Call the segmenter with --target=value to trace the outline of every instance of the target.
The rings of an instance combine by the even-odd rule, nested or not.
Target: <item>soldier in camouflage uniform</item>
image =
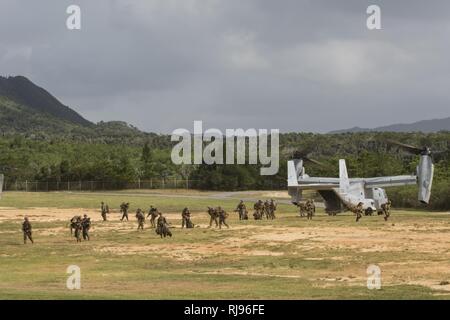
[[[138,226],[137,230],[144,230],[145,216],[144,214],[140,208],[138,208],[135,215],[138,221]]]
[[[34,243],[34,242],[32,238],[32,227],[30,222],[29,221],[28,217],[25,216],[22,224],[22,228],[23,234],[24,243],[25,245],[28,238],[30,240],[33,245]]]
[[[218,214],[219,220],[219,229],[221,229],[222,225],[225,225],[228,229],[229,227],[229,226],[226,222],[227,216],[228,218],[228,213],[226,213],[219,205],[216,210]]]
[[[207,211],[210,217],[210,218],[209,228],[212,227],[212,223],[215,222],[215,226],[218,227],[218,214],[215,208],[208,207],[208,211]]]
[[[70,223],[69,222],[71,237],[73,234],[73,230],[75,230],[75,224],[79,217],[80,219],[80,216],[79,216],[75,216],[71,218]]]
[[[81,221],[82,231],[83,239],[88,241],[90,240],[89,231],[91,226],[91,222],[89,217],[85,214],[84,213],[84,217]]]
[[[361,202],[359,202],[357,206],[352,209],[352,210],[356,215],[356,222],[358,222],[362,216],[364,212],[363,207],[363,203]]]
[[[147,219],[150,215],[150,220],[151,226],[152,228],[156,228],[156,222],[155,224],[156,219],[158,216],[158,209],[154,207],[151,205],[148,212]]]
[[[384,215],[384,220],[387,221],[390,215],[390,211],[391,205],[392,204],[391,200],[388,200],[387,202],[381,205],[381,207],[382,211],[385,216]]]
[[[182,220],[182,228],[184,228],[186,226],[188,229],[188,222],[190,218],[190,212],[188,208],[186,207],[185,207],[182,212],[181,214]]]
[[[74,225],[75,233],[74,235],[77,240],[77,242],[81,242],[82,226],[82,221],[80,216],[79,215]]]
[[[248,213],[245,205],[243,201],[244,200],[240,200],[240,201],[235,211],[236,212],[238,212],[239,216],[239,220],[248,220]]]
[[[269,219],[270,217],[270,204],[269,200],[265,200],[267,201],[264,201],[263,208],[263,214],[265,214],[266,219]]]
[[[122,214],[122,218],[119,220],[123,221],[126,218],[127,221],[129,221],[128,217],[129,203],[125,203],[123,202],[120,206],[120,211]]]
[[[275,212],[277,208],[277,205],[273,199],[271,199],[269,205],[269,215],[272,220],[275,219]]]
[[[306,203],[299,202],[297,205],[299,208],[300,217],[305,217],[306,215],[307,210]]]
[[[187,228],[194,228],[194,225],[191,219],[191,214],[188,208],[187,207],[183,210],[182,217],[184,220],[184,224],[186,227]]]
[[[172,237],[172,234],[169,228],[169,226],[166,219],[162,214],[161,212],[158,212],[159,218],[158,216],[157,224],[156,233],[162,237],[160,238],[168,236]]]
[[[314,204],[312,200],[308,199],[306,202],[305,207],[306,207],[307,217],[308,220],[312,220],[312,219],[314,212],[315,208]]]
[[[253,215],[255,220],[260,220],[262,219],[263,211],[263,202],[260,200],[258,200],[254,205],[254,210],[255,210]]]
[[[308,199],[306,202],[305,207],[306,205],[306,214],[308,219],[311,220],[314,215],[314,214],[316,211],[316,206],[313,199]]]
[[[107,214],[109,213],[109,209],[108,205],[103,202],[101,202],[101,215],[103,219],[103,221],[107,221]]]

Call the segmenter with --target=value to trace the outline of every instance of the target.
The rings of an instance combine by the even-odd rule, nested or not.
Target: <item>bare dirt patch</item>
[[[435,232],[431,229],[428,229],[429,232],[419,232],[408,227],[392,229],[388,227],[384,229],[373,230],[367,228],[341,227],[315,227],[297,228],[293,227],[285,228],[270,228],[249,238],[257,241],[264,240],[269,243],[275,243],[292,242],[302,240],[311,240],[322,242],[325,247],[337,249],[352,249],[356,251],[363,252],[407,251],[410,250],[420,252],[448,254],[450,247],[450,234],[447,232]],[[444,229],[441,225],[440,230]]]
[[[7,208],[0,208],[0,221],[19,219],[23,219],[24,216],[28,216],[31,221],[48,222],[64,220],[70,220],[73,216],[78,215],[82,215],[86,214],[92,217],[91,219],[95,221],[101,220],[100,213],[93,210],[85,209],[81,208],[71,209],[49,208],[43,208],[29,208],[25,209]],[[98,215],[98,218],[95,216]]]
[[[274,191],[270,192],[266,192],[261,194],[261,197],[266,198],[283,198],[290,199],[289,195],[288,195],[287,191]]]
[[[172,258],[178,261],[193,261],[201,259],[204,257],[212,256],[222,254],[228,254],[223,251],[226,247],[221,247],[216,244],[214,247],[195,245],[178,245],[175,247],[169,244],[155,244],[144,246],[140,245],[128,246],[106,246],[94,249],[95,251],[100,252],[118,255],[152,255],[163,256],[168,258]]]

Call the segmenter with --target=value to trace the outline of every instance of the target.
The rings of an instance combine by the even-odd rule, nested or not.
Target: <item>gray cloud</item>
[[[203,120],[206,127],[231,128],[279,128],[283,131],[310,131],[323,132],[357,125],[371,127],[393,123],[449,116],[449,64],[450,5],[449,1],[373,1],[225,0],[191,0],[39,1],[3,0],[0,5],[0,71],[6,75],[22,74],[48,90],[90,120],[124,120],[146,131],[169,132],[178,127],[191,128],[193,120]],[[367,5],[374,3],[381,5],[383,31],[368,31],[365,26]],[[74,3],[80,5],[82,12],[82,31],[68,31],[65,26],[67,6]]]

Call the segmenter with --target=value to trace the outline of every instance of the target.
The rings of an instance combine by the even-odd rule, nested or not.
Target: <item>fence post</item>
[[[24,191],[28,192],[28,180],[25,181],[25,186],[26,188],[25,187],[26,190]]]
[[[79,182],[79,191],[81,191],[82,183],[80,179]]]
[[[91,193],[93,190],[93,181],[91,181]]]
[[[150,189],[152,189],[153,188],[152,179],[151,177],[150,182]]]
[[[70,182],[68,179],[67,184],[67,190],[70,191]]]
[[[166,188],[164,187],[165,183],[165,182],[163,177],[161,180],[162,189]]]
[[[138,189],[141,189],[141,180],[142,179],[138,178]]]
[[[175,189],[177,189],[177,180],[178,179],[174,178]]]
[[[189,180],[190,179],[186,178],[186,189],[189,189]]]
[[[46,186],[46,190],[48,193],[49,189],[49,184],[47,179]]]

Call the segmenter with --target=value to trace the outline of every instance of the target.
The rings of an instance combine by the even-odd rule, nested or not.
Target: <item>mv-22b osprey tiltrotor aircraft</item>
[[[380,177],[364,178],[349,178],[347,172],[346,163],[344,159],[339,160],[339,178],[317,177],[310,177],[305,173],[304,160],[308,160],[312,162],[319,163],[317,161],[307,158],[306,156],[288,161],[288,191],[293,203],[297,205],[301,199],[303,190],[316,190],[324,200],[325,209],[328,214],[335,214],[342,211],[345,208],[352,208],[361,203],[366,214],[370,214],[382,211],[381,206],[388,201],[387,194],[383,188],[388,187],[418,184],[418,200],[423,203],[428,204],[430,197],[433,177],[434,167],[432,160],[430,148],[426,147],[420,148],[396,142],[391,142],[405,149],[409,152],[419,155],[420,159],[417,169],[416,175],[407,175]]]

